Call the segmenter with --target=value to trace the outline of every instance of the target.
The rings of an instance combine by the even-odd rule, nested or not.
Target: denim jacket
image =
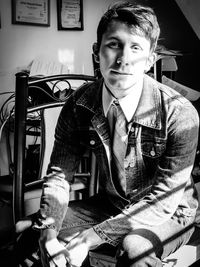
[[[133,118],[128,140],[127,155],[124,162],[125,166],[127,189],[126,196],[120,195],[115,188],[114,177],[111,176],[110,166],[109,162],[110,158],[109,154],[111,141],[110,139],[108,122],[103,112],[102,101],[102,88],[103,80],[99,80],[93,83],[87,84],[75,91],[66,102],[61,112],[56,128],[54,148],[52,153],[48,171],[43,188],[40,212],[44,218],[49,216],[54,218],[55,228],[59,230],[66,212],[68,201],[68,182],[73,182],[73,175],[79,163],[80,156],[88,148],[93,150],[97,159],[99,170],[99,194],[104,194],[113,205],[119,209],[119,214],[95,226],[94,229],[99,236],[110,244],[117,245],[121,238],[133,229],[159,225],[174,217],[178,222],[182,220],[185,226],[194,221],[196,210],[198,205],[197,196],[191,176],[197,146],[199,122],[196,110],[188,100],[170,88],[145,75],[142,94],[136,111]]]

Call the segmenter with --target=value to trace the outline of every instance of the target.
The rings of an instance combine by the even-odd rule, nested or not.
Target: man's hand
[[[68,262],[70,266],[78,267],[81,266],[83,262],[86,258],[88,254],[89,250],[93,249],[103,243],[102,239],[101,239],[92,228],[76,233],[69,241],[66,247],[56,238],[56,232],[51,229],[47,229],[42,231],[40,241],[39,241],[41,253],[41,258],[43,267],[56,267],[54,266],[62,267],[66,267]]]
[[[27,217],[19,221],[15,224],[15,230],[16,234],[19,234],[23,232],[27,229],[31,227],[33,222],[32,223],[32,219],[29,217]]]
[[[87,257],[89,250],[93,249],[98,246],[105,242],[102,241],[102,240],[96,233],[92,228],[88,229],[83,231],[84,232],[78,233],[72,238],[66,247],[69,254],[67,257],[67,258],[69,262],[72,266],[77,266],[77,267],[81,266],[86,257]]]
[[[42,266],[45,267],[64,267],[68,266],[67,263],[68,253],[66,249],[57,239],[58,238],[53,238],[45,243],[45,249],[42,243],[41,245],[41,242],[39,242],[40,246],[41,256]]]
[[[54,267],[56,266],[61,267],[65,267],[67,266],[66,262],[67,264],[66,258],[68,255],[66,248],[57,240],[57,234],[55,230],[51,229],[46,229],[41,231],[41,235],[39,240],[39,244],[40,248],[42,265],[44,267]]]

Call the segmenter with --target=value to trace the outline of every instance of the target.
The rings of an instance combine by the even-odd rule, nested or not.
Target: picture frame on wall
[[[46,26],[46,27],[50,26],[50,0],[12,0],[12,24],[32,25],[37,26]]]
[[[84,28],[83,23],[83,0],[57,0],[57,16],[58,26],[58,30],[72,30],[83,31]]]

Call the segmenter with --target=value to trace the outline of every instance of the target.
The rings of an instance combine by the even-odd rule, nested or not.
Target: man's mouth
[[[115,75],[119,75],[126,76],[132,75],[132,73],[123,71],[115,70],[111,70],[111,73]]]

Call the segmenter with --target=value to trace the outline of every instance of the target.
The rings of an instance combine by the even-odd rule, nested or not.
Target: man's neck
[[[132,94],[135,93],[136,97],[139,93],[140,96],[143,86],[143,80],[141,80],[141,81],[129,88],[122,90],[124,89],[120,89],[110,88],[105,84],[106,88],[113,97],[117,99],[120,99]]]
[[[130,90],[130,93],[123,96],[117,98],[126,118],[128,122],[130,122],[137,107],[141,96],[142,90],[143,87],[141,85],[141,88],[137,87],[137,89],[134,88],[134,90]],[[104,113],[107,118],[107,113],[109,109],[111,104],[116,97],[106,85],[104,83],[103,89],[102,100]]]

